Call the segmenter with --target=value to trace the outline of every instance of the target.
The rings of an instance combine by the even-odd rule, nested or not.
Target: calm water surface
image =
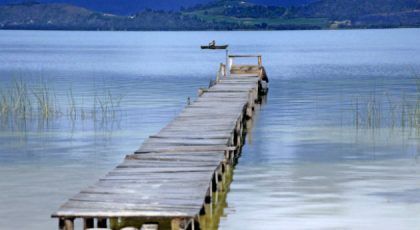
[[[414,117],[419,95],[416,84],[420,71],[420,29],[390,30],[247,32],[74,32],[0,31],[0,89],[5,92],[17,81],[24,81],[29,88],[36,89],[45,82],[53,94],[60,114],[47,120],[34,116],[24,120],[1,117],[0,130],[0,229],[56,229],[56,220],[49,217],[67,198],[95,181],[122,160],[124,155],[135,151],[144,139],[155,133],[174,117],[186,103],[188,97],[195,97],[197,88],[207,86],[209,79],[214,77],[219,63],[224,60],[224,52],[203,51],[198,48],[201,43],[214,39],[223,43],[229,43],[233,53],[261,53],[270,78],[270,91],[266,102],[257,112],[253,128],[236,169],[227,199],[227,207],[220,223],[220,229],[414,229],[420,227],[420,145],[419,132],[408,117]],[[73,119],[69,117],[69,92],[73,92],[78,110],[91,111],[94,95],[111,95],[123,98],[116,116],[111,119],[82,118],[80,114]],[[371,116],[375,125],[367,125]]]

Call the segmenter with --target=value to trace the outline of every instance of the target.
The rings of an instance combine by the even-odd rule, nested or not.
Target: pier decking
[[[226,74],[226,68],[222,65],[220,74],[215,85],[205,90],[201,90],[199,97],[194,101],[187,105],[184,110],[158,133],[149,137],[135,153],[126,156],[123,162],[93,185],[83,190],[64,204],[51,216],[59,218],[59,229],[74,230],[74,219],[83,218],[84,229],[94,228],[96,218],[96,228],[120,229],[116,223],[123,218],[142,219],[144,224],[135,227],[145,229],[200,229],[199,216],[206,213],[205,205],[211,203],[215,193],[221,189],[224,174],[237,157],[244,142],[244,136],[246,132],[246,120],[252,116],[254,107],[261,92],[260,57],[259,64],[250,68],[245,72],[240,72],[237,67],[234,74]]]

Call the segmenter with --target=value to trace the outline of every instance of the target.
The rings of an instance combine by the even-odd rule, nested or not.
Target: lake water
[[[188,97],[195,98],[198,87],[206,87],[210,79],[215,77],[219,63],[224,61],[224,51],[203,51],[198,48],[201,44],[214,39],[221,43],[228,43],[232,53],[261,53],[270,79],[270,91],[265,104],[259,108],[234,175],[227,198],[227,206],[220,221],[219,229],[416,229],[420,224],[420,147],[419,120],[420,54],[420,29],[396,29],[392,30],[302,31],[258,32],[57,32],[35,31],[0,31],[0,95],[5,95],[18,82],[27,86],[29,95],[39,94],[45,84],[54,107],[54,115],[45,119],[36,111],[20,119],[0,112],[0,229],[56,229],[57,222],[49,216],[68,198],[95,181],[120,162],[125,155],[137,149],[145,138],[155,133],[173,118],[186,103]],[[110,100],[121,98],[120,105],[101,115],[93,115],[94,98],[101,98],[110,107]]]

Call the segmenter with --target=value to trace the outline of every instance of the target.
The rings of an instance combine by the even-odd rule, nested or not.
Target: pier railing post
[[[74,230],[74,219],[72,218],[67,218],[69,219],[65,219],[64,222],[65,230]]]

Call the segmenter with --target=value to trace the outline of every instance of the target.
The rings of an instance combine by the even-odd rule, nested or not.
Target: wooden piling
[[[65,230],[74,230],[74,219],[72,218],[68,218],[64,220],[64,222]]]

